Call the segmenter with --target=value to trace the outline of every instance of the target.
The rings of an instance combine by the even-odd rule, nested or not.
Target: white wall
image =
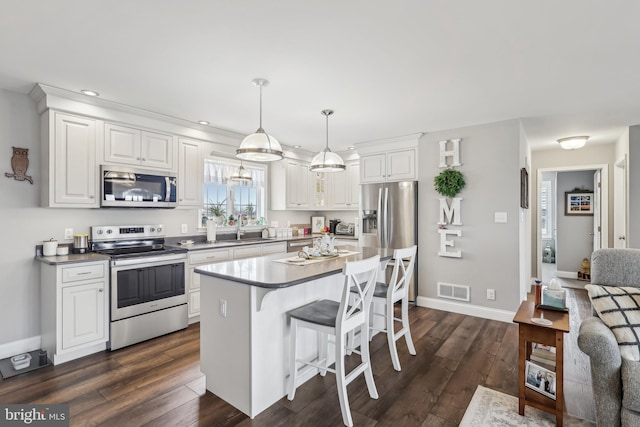
[[[627,238],[627,247],[632,248],[640,248],[640,223],[637,219],[640,215],[640,185],[637,184],[640,183],[640,125],[629,127],[629,137],[628,176],[628,224],[629,232]]]
[[[565,216],[565,192],[580,189],[593,191],[593,178],[595,170],[587,171],[561,172],[557,173],[557,186],[556,203],[557,233],[556,256],[557,270],[563,272],[570,272],[577,273],[580,269],[583,258],[590,258],[593,250],[593,216]]]
[[[528,149],[520,147],[521,133],[519,120],[508,121],[426,134],[420,139],[419,152],[419,230],[419,293],[418,304],[457,311],[449,302],[437,297],[437,282],[465,285],[471,286],[471,303],[460,303],[457,307],[460,311],[485,315],[493,311],[516,311],[520,301],[519,232],[520,222],[520,160],[524,161]],[[458,168],[465,176],[466,186],[460,194],[463,225],[459,227],[462,231],[462,237],[453,237],[455,248],[462,250],[462,259],[437,256],[440,241],[438,232],[439,194],[433,189],[433,178],[442,171],[439,167],[439,140],[461,138],[461,158],[462,166]],[[508,223],[494,223],[494,212],[507,212]],[[487,300],[485,291],[489,288],[496,289],[496,301]],[[506,318],[513,315],[504,313]]]

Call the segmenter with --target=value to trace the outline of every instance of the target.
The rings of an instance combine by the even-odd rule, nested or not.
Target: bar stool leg
[[[318,331],[317,335],[318,339],[318,363],[323,365],[326,369],[320,369],[320,376],[326,376],[328,364],[328,333],[323,333]]]
[[[289,371],[288,394],[288,400],[293,400],[295,395],[296,387],[297,368],[296,357],[296,352],[297,330],[298,323],[296,319],[291,319],[290,334],[290,367]]]
[[[336,334],[335,353],[335,365],[337,389],[343,421],[344,425],[351,427],[353,423],[351,415],[347,392],[347,385],[345,375],[345,366],[344,362],[345,352],[345,335],[341,334]]]
[[[416,350],[412,338],[410,330],[409,322],[408,307],[408,297],[406,294],[403,299],[401,308],[402,312],[402,324],[404,332],[405,339],[410,355],[416,355]]]
[[[401,367],[397,351],[396,342],[396,338],[394,322],[394,305],[387,302],[385,309],[386,311],[386,332],[389,350],[392,361],[393,366],[396,371],[401,371]]]
[[[378,399],[378,395],[373,376],[371,363],[370,358],[370,352],[368,335],[369,333],[369,329],[368,325],[363,325],[361,328],[361,333],[362,341],[360,349],[361,349],[361,363],[366,364],[366,368],[364,372],[366,382],[370,397],[374,399]]]

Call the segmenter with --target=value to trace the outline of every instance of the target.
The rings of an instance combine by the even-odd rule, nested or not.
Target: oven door
[[[111,264],[111,320],[114,321],[187,303],[187,298],[185,286],[186,281],[185,254],[175,254],[151,257],[142,257],[113,260]]]

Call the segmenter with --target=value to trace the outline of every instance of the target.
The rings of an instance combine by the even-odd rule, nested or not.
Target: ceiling
[[[309,2],[297,0],[174,1],[144,0],[3,0],[0,18],[0,88],[27,94],[37,82],[74,91],[93,89],[104,99],[192,121],[207,120],[215,127],[247,134],[258,128],[259,91],[250,81],[258,76],[271,81],[263,91],[263,128],[282,142],[316,152],[325,143],[325,120],[319,112],[327,107],[336,110],[329,120],[331,149],[339,150],[360,142],[520,118],[533,149],[557,148],[557,138],[580,134],[592,135],[589,143],[613,143],[627,126],[640,123],[640,38],[637,32],[640,3],[630,0],[591,1],[577,0],[484,0],[394,1],[366,0]]]

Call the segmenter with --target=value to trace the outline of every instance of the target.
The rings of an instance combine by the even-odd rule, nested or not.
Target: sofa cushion
[[[584,287],[588,292],[593,307],[601,319],[613,332],[619,345],[621,356],[625,359],[636,361],[640,361],[640,288],[632,287],[618,287],[593,285],[591,284]]]
[[[636,412],[640,412],[640,381],[638,380],[640,377],[640,362],[623,359],[622,361],[621,372],[623,391],[623,406],[626,408]]]

